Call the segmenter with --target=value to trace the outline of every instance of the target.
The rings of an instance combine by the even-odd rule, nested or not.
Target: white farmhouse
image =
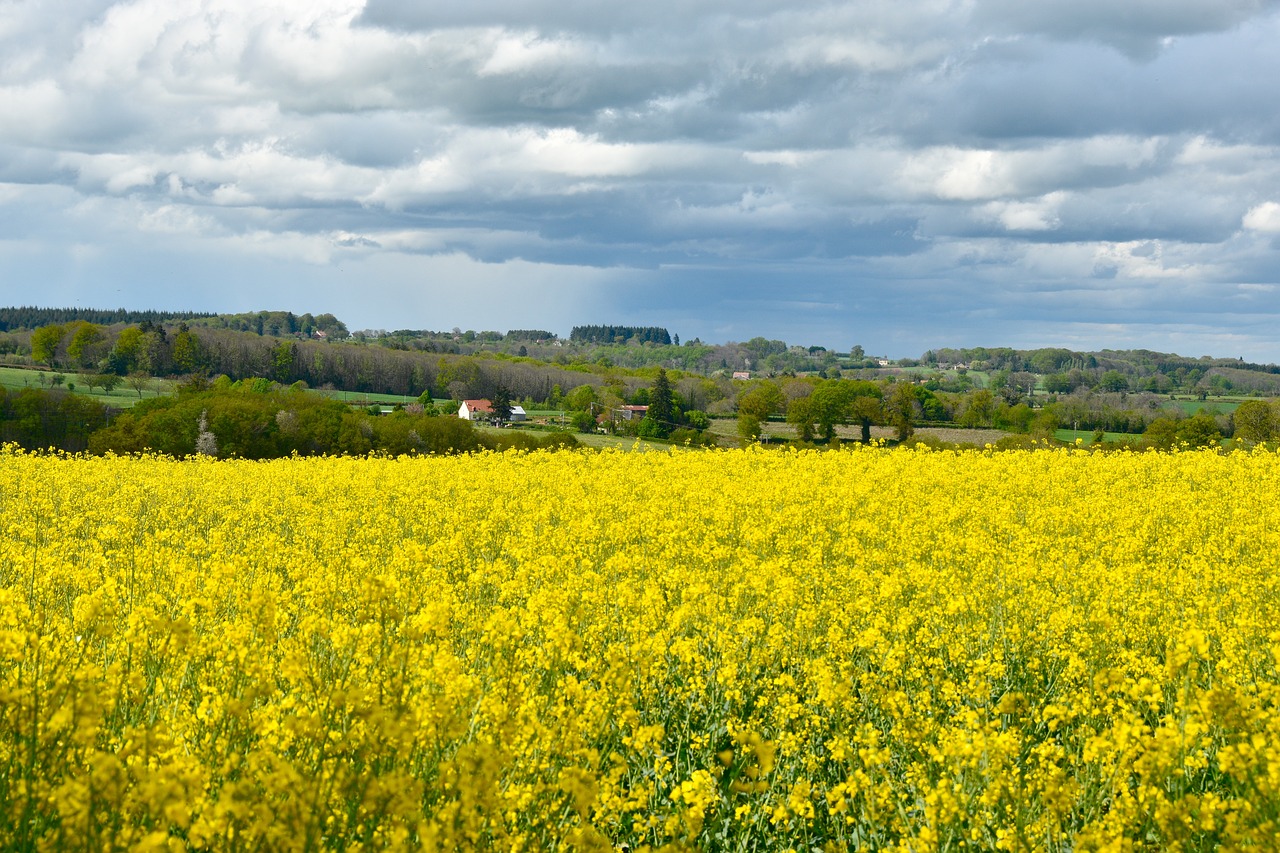
[[[462,400],[458,413],[459,418],[465,420],[482,420],[493,415],[492,403],[487,399]]]
[[[494,417],[494,412],[491,401],[487,399],[475,399],[473,400],[464,400],[460,405],[458,416],[461,419],[475,421],[488,420]],[[512,422],[527,420],[527,413],[520,405],[512,405],[508,420]]]

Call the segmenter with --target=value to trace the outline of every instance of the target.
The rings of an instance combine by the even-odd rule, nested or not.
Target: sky
[[[132,0],[0,0],[0,304],[177,310],[333,312],[353,329],[546,329],[563,335],[582,323],[656,325],[713,343],[762,337],[903,358],[942,346],[1133,348],[1280,363],[1280,36],[1280,0],[787,0],[650,0],[646,4],[563,0]]]

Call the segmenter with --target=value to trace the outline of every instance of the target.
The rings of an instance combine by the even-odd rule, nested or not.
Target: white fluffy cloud
[[[496,306],[523,305],[551,329],[611,318],[687,325],[682,335],[726,333],[848,346],[849,334],[909,353],[938,344],[1083,341],[1099,346],[1142,342],[1106,339],[1106,329],[1148,329],[1148,340],[1228,341],[1260,360],[1280,360],[1272,296],[1280,271],[1280,91],[1269,82],[1279,71],[1280,1],[932,0],[803,0],[781,6],[764,0],[656,0],[648,4],[491,0],[423,4],[409,0],[314,0],[264,4],[242,0],[77,0],[61,5],[0,2],[0,217],[12,224],[0,248],[5,302],[32,302],[53,291],[82,304],[147,304],[184,265],[207,265],[180,296],[207,309],[232,292],[214,274],[235,275],[250,306],[345,311],[353,324],[497,327]],[[1250,324],[1205,308],[1226,293],[1249,304]],[[298,287],[296,279],[341,283],[355,267],[365,271],[360,287]],[[413,270],[467,280],[424,283],[413,298]],[[422,314],[414,321],[389,306],[399,300]]]
[[[1269,201],[1250,208],[1243,217],[1243,226],[1249,230],[1270,233],[1280,234],[1280,203]]]

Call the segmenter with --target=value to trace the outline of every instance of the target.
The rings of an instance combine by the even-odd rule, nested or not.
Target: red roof
[[[470,411],[492,412],[492,403],[487,399],[477,399],[475,400],[464,400],[463,403]]]

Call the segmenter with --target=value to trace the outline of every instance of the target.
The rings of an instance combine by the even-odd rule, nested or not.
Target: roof
[[[620,408],[627,411],[644,412],[648,412],[649,406],[647,405],[624,405]]]
[[[487,399],[474,399],[472,400],[466,400],[462,401],[462,405],[467,407],[469,411],[492,412],[492,403]]]

